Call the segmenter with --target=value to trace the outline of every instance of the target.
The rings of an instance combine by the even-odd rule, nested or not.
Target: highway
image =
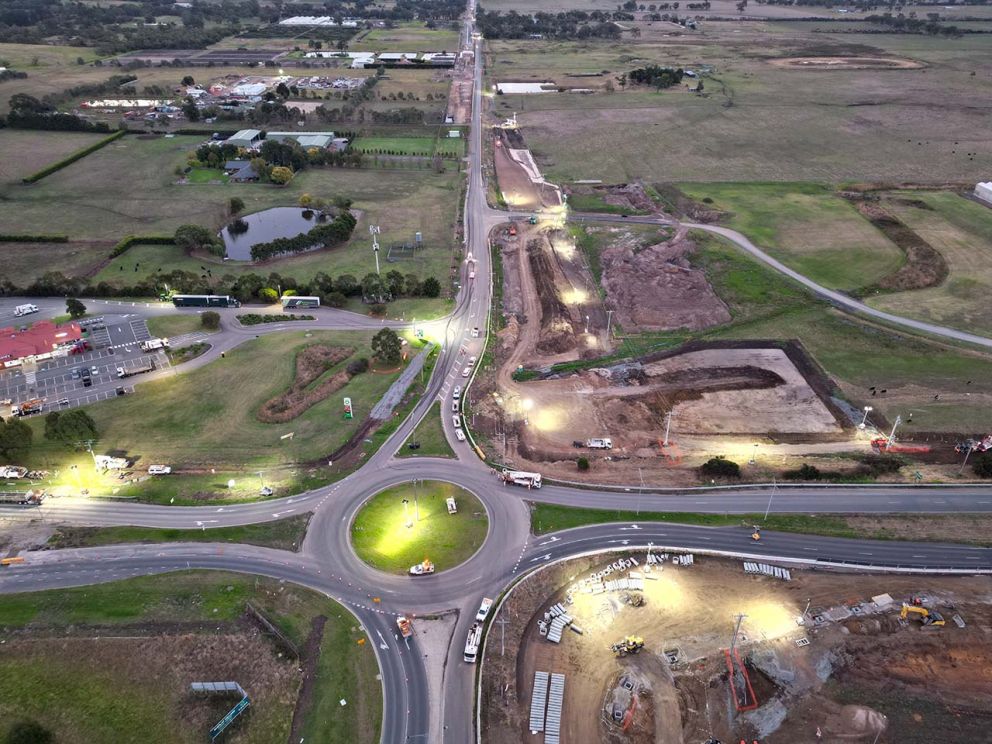
[[[384,700],[382,743],[445,742],[460,744],[474,741],[474,667],[461,660],[464,639],[481,597],[496,597],[513,580],[552,561],[590,552],[646,548],[728,554],[821,567],[836,564],[883,569],[992,572],[992,550],[959,545],[842,539],[763,531],[761,543],[754,543],[748,526],[716,528],[639,521],[635,512],[653,510],[722,513],[783,513],[902,512],[929,513],[992,512],[992,489],[980,486],[780,487],[732,490],[698,489],[674,493],[574,489],[550,485],[534,491],[501,484],[466,445],[454,439],[450,408],[442,405],[444,429],[458,459],[395,459],[395,451],[438,399],[448,403],[453,385],[466,385],[471,379],[462,376],[472,356],[482,357],[486,338],[473,336],[472,328],[487,328],[492,276],[487,234],[508,215],[488,207],[482,171],[482,44],[473,37],[475,0],[468,0],[463,43],[475,52],[475,78],[464,229],[467,252],[474,261],[476,279],[470,279],[467,259],[461,266],[461,289],[453,313],[442,321],[444,341],[427,392],[391,438],[356,472],[336,483],[304,494],[263,502],[224,506],[174,507],[68,498],[51,500],[37,509],[4,510],[4,516],[85,525],[126,525],[203,529],[265,522],[313,511],[309,529],[299,553],[238,544],[180,543],[40,551],[25,554],[25,563],[0,571],[0,593],[71,587],[194,568],[238,571],[291,581],[323,593],[347,606],[363,625],[380,663]],[[387,486],[423,477],[451,481],[477,494],[489,514],[489,533],[481,549],[465,563],[434,576],[417,579],[380,573],[363,563],[350,548],[350,523],[365,500]],[[243,328],[233,316],[239,311],[222,310],[223,329],[207,338],[212,350],[182,368],[195,369],[256,335],[284,330],[363,329],[402,325],[342,311],[320,309],[317,321]],[[530,501],[634,511],[634,519],[533,537],[530,532]],[[447,659],[424,659],[415,637],[408,645],[397,636],[395,616],[408,613],[425,614],[450,610],[459,613]],[[98,313],[142,314],[178,312],[167,305],[85,300]],[[429,690],[427,664],[440,665],[444,690]],[[21,300],[0,299],[0,325]],[[62,300],[33,300],[48,313],[62,312]]]

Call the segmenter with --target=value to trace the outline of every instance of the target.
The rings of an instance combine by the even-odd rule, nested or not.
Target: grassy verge
[[[210,348],[210,344],[203,342],[197,342],[190,345],[181,347],[176,349],[171,349],[167,352],[170,362],[174,365],[182,364],[195,358],[205,353]]]
[[[664,512],[588,509],[538,503],[531,505],[531,530],[537,535],[588,525],[615,522],[666,522],[711,527],[734,527],[758,525],[769,530],[836,537],[884,540],[907,540],[953,542],[987,546],[992,545],[992,540],[988,536],[992,527],[992,515],[950,515],[946,516],[924,515],[839,515],[820,516],[796,514],[773,514],[764,519],[762,514],[739,514],[735,515],[682,512]]]
[[[469,558],[482,545],[488,530],[488,518],[482,505],[474,495],[452,484],[435,481],[421,481],[418,487],[408,483],[384,490],[371,498],[359,511],[351,528],[352,543],[358,556],[372,567],[395,574],[406,574],[410,566],[420,562],[427,556],[432,560],[440,572],[456,566]],[[455,498],[458,510],[456,514],[447,513],[446,500],[449,496]]]
[[[165,338],[170,338],[199,331],[210,332],[203,326],[200,314],[172,314],[168,315],[157,315],[148,319],[147,324],[152,337]]]
[[[441,419],[442,412],[440,403],[435,403],[427,414],[396,454],[399,457],[442,457],[453,458],[454,454],[444,434]],[[409,449],[407,445],[415,441],[420,444],[419,449],[413,450]]]
[[[6,733],[6,723],[30,717],[55,733],[57,741],[194,741],[206,734],[182,712],[188,708],[188,680],[173,679],[179,658],[162,656],[183,647],[206,650],[211,637],[187,626],[176,633],[163,632],[159,624],[192,623],[222,626],[242,638],[246,627],[241,619],[248,601],[261,610],[298,647],[303,647],[316,617],[325,617],[311,705],[303,720],[308,740],[344,744],[371,744],[379,740],[381,697],[377,663],[370,643],[357,644],[366,637],[351,614],[340,605],[319,594],[293,584],[223,572],[189,571],[69,589],[6,595],[0,606],[0,627],[43,629],[62,650],[45,654],[39,645],[26,658],[12,639],[0,661],[0,732]],[[227,660],[230,673],[254,693],[264,686],[269,690],[268,705],[252,697],[260,709],[235,725],[237,740],[258,743],[286,740],[300,686],[296,663],[277,656],[275,647],[267,647],[266,659],[231,653]],[[128,641],[88,638],[84,648],[57,639],[59,631],[72,627],[74,635],[107,635],[106,626],[115,626],[117,635],[149,635],[141,641],[140,665],[126,664]],[[192,674],[202,673],[195,657],[182,660],[182,669]],[[209,726],[227,710],[221,704],[215,717],[208,708]],[[277,679],[255,677],[262,669],[277,674]]]
[[[124,543],[205,542],[223,542],[249,544],[297,552],[305,535],[310,518],[310,513],[271,522],[211,529],[161,529],[125,526],[119,527],[78,527],[60,526],[47,543],[47,547],[57,548],[94,547]]]

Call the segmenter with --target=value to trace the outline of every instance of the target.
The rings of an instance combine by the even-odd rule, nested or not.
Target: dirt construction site
[[[816,572],[698,556],[694,557],[641,552],[578,559],[542,570],[515,587],[495,617],[503,634],[490,633],[483,665],[481,721],[484,742],[553,742],[558,703],[536,673],[560,674],[560,742],[699,744],[706,742],[780,744],[861,742],[873,744],[989,741],[992,716],[986,703],[992,691],[992,583],[987,577],[897,576]]]
[[[599,254],[598,283],[584,254],[554,208],[559,195],[525,166],[529,155],[519,129],[496,129],[494,154],[499,182],[507,202],[523,208],[544,210],[539,216],[502,225],[491,234],[502,265],[501,325],[496,332],[495,371],[479,379],[472,392],[478,430],[490,437],[489,445],[507,465],[564,479],[587,479],[597,483],[631,483],[641,476],[672,485],[695,482],[694,468],[717,452],[739,460],[760,440],[765,455],[811,455],[868,449],[867,437],[858,438],[849,417],[831,396],[831,384],[799,344],[736,342],[684,345],[677,350],[617,361],[616,328],[628,333],[700,330],[729,322],[731,313],[704,276],[688,259],[696,245],[686,229],[677,224],[659,229],[653,243],[620,231]],[[610,438],[611,448],[591,451],[584,445],[591,438]],[[576,472],[575,460],[581,454],[592,466],[584,475]],[[628,200],[637,196],[634,184],[617,196]],[[578,361],[585,364],[563,370],[552,366]],[[599,358],[611,359],[599,367],[588,363]]]

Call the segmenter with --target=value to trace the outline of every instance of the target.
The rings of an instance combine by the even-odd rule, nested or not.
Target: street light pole
[[[412,523],[409,519],[408,512],[408,508],[409,500],[405,498],[401,500],[404,508],[404,518],[405,526],[408,528],[412,527]]]
[[[869,412],[873,411],[873,406],[865,406],[863,410],[864,410],[864,414],[863,419],[858,428],[862,430],[866,428],[867,419]]]
[[[415,519],[416,522],[419,522],[419,480],[415,478],[414,483],[414,487]]]
[[[763,521],[767,521],[768,516],[772,503],[777,485],[775,480],[773,477],[773,484],[771,492],[764,516]]]
[[[751,459],[749,461],[750,466],[756,464],[756,455],[758,444],[754,442]]]

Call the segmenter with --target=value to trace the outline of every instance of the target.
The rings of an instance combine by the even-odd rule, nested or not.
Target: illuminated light
[[[545,432],[553,432],[561,430],[563,426],[563,417],[557,409],[551,408],[547,408],[538,411],[529,416],[529,424],[535,427],[538,431]]]
[[[562,295],[562,301],[567,305],[577,305],[585,303],[588,297],[588,293],[581,289],[574,288],[564,292]]]
[[[778,602],[765,601],[758,603],[747,604],[740,609],[746,616],[744,624],[753,636],[758,635],[765,639],[775,639],[789,635],[797,631],[796,617],[799,613],[798,608],[790,607]]]
[[[523,410],[528,411],[532,410],[534,406],[534,401],[531,399],[524,399],[521,404]]]

